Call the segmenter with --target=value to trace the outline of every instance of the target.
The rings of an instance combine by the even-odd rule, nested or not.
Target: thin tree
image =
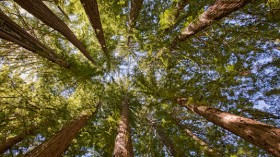
[[[216,2],[212,5],[204,12],[200,15],[198,19],[191,23],[186,27],[183,30],[179,35],[175,37],[172,43],[172,47],[176,46],[176,45],[179,41],[183,41],[197,33],[211,25],[213,22],[219,20],[233,12],[241,8],[253,0],[216,0]]]
[[[181,121],[173,116],[171,116],[171,120],[176,124],[177,124],[180,129],[187,135],[197,143],[199,144],[202,149],[202,150],[206,156],[221,157],[222,155],[216,150],[218,149],[214,149],[210,147],[210,145],[201,139],[190,130],[190,127],[186,126],[188,125],[184,125],[180,122]]]
[[[128,30],[129,35],[128,38],[128,44],[129,46],[130,42],[132,30],[135,26],[136,25],[136,21],[141,11],[143,5],[143,1],[145,0],[131,0],[131,4],[129,14]]]
[[[38,129],[37,127],[32,127],[28,129],[18,135],[17,135],[13,137],[11,137],[5,140],[0,143],[0,154],[4,153],[5,152],[9,149],[11,148],[18,143],[25,139],[27,136],[34,135],[37,133]]]
[[[0,38],[1,38],[19,45],[28,50],[35,53],[40,56],[49,60],[50,61],[55,63],[61,67],[68,69],[70,68],[70,65],[61,59],[59,59],[60,57],[50,49],[48,48],[38,40],[29,34],[22,28],[14,22],[0,10]]]
[[[172,10],[172,14],[168,16],[170,17],[169,18],[170,18],[177,21],[175,24],[171,25],[164,30],[165,33],[171,30],[174,26],[175,25],[184,18],[180,18],[180,20],[178,18],[179,17],[181,13],[189,2],[189,0],[180,0],[178,1],[174,1],[171,8],[167,9],[170,10]],[[170,16],[172,16],[171,18]]]
[[[154,123],[156,122],[152,122],[152,124],[154,128],[158,134],[162,142],[166,147],[171,154],[171,155],[175,157],[180,156],[186,156],[184,155],[178,151],[177,151],[173,142],[172,141],[165,132],[161,125],[157,124]]]
[[[127,96],[126,95],[121,105],[121,118],[119,124],[118,133],[115,140],[115,145],[113,155],[113,157],[132,157],[134,156],[132,142],[130,133],[129,118],[129,104]]]
[[[275,156],[280,156],[280,128],[278,128],[247,118],[228,113],[215,108],[211,108],[207,106],[193,105],[187,105],[186,99],[179,99],[179,104],[184,107],[188,108],[190,111],[194,112],[203,117],[209,121],[229,131],[259,147],[271,154]]]
[[[97,38],[101,46],[103,51],[107,57],[109,56],[106,44],[103,30],[101,22],[99,13],[98,4],[96,0],[80,0],[88,17],[93,28],[95,32]]]
[[[96,65],[96,63],[95,61],[90,55],[86,49],[78,39],[75,35],[65,23],[56,15],[44,4],[42,0],[15,0],[16,3],[42,21],[46,24],[59,32],[64,36],[74,45],[84,54],[84,56],[94,64]]]
[[[61,156],[67,149],[71,143],[71,142],[83,127],[84,127],[91,116],[95,115],[100,106],[100,103],[98,103],[95,112],[91,114],[85,113],[87,114],[82,114],[76,119],[72,121],[66,125],[58,132],[53,136],[47,140],[31,151],[24,155],[26,157],[51,157],[49,156],[56,157]]]

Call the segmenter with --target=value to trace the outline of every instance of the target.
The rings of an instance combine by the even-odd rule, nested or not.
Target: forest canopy
[[[280,4],[279,0],[112,0],[1,0],[0,5],[0,155],[4,157],[20,156],[31,157],[81,156],[146,157],[265,157],[280,156]]]

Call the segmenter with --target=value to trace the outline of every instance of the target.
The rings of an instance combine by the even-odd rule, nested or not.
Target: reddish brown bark
[[[90,60],[93,64],[96,64],[95,60],[92,58],[86,49],[82,44],[77,38],[67,25],[57,16],[44,4],[42,0],[14,0],[16,3],[42,21],[46,24],[59,32],[64,36],[74,45],[83,53],[86,58]]]
[[[49,139],[31,151],[24,155],[26,157],[57,157],[62,155],[66,150],[70,144],[72,140],[86,124],[90,116],[89,114],[86,114],[82,115],[65,126],[62,129]]]
[[[11,148],[18,143],[25,139],[27,136],[36,134],[36,133],[38,129],[39,128],[33,127],[20,134],[16,136],[9,138],[4,141],[0,143],[0,154],[4,153],[6,151]]]
[[[197,33],[211,25],[213,22],[219,20],[233,12],[241,8],[247,4],[248,3],[252,1],[253,0],[216,0],[216,2],[207,9],[196,21],[191,23],[182,31],[180,35],[179,35],[173,40],[172,47],[176,46],[176,43],[180,41],[183,41]]]
[[[182,102],[180,102],[181,105],[185,107],[203,117],[209,121],[225,129],[226,129],[235,134],[257,146],[263,149],[269,153],[275,156],[279,157],[280,155],[280,129],[251,119],[224,112],[218,109],[212,108],[210,108],[206,106],[190,105],[186,105],[186,103]]]
[[[27,32],[14,22],[0,10],[0,38],[4,39],[6,40],[17,44],[28,50],[33,52],[44,58],[48,59],[50,61],[55,63],[61,67],[68,69],[70,68],[69,64],[59,58],[58,55],[44,45],[38,40],[29,34]]]
[[[130,132],[129,119],[129,105],[127,97],[125,97],[122,103],[121,110],[121,117],[118,130],[118,133],[115,140],[115,145],[113,155],[113,157],[132,157],[134,156],[133,149]]]
[[[100,44],[105,55],[109,56],[108,51],[106,45],[104,34],[100,18],[98,7],[97,1],[95,0],[80,0],[84,8],[89,19],[94,30],[96,34],[96,36]]]

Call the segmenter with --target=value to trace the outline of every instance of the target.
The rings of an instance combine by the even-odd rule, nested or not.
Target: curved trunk
[[[67,25],[57,16],[44,4],[42,0],[13,0],[23,8],[39,19],[52,28],[56,30],[62,34],[64,36],[74,45],[83,53],[86,58],[90,60],[93,64],[96,64],[95,60],[93,59],[82,44],[77,38]]]
[[[275,156],[280,156],[280,129],[251,119],[224,112],[218,109],[212,108],[205,106],[186,105],[186,103],[182,102],[180,102],[181,105],[185,107],[203,117],[209,121],[229,131],[259,147],[263,149],[269,153]]]
[[[127,97],[125,97],[121,107],[121,117],[118,130],[118,133],[115,140],[115,145],[113,155],[113,157],[132,157],[134,156],[133,152],[133,148],[130,134],[129,117],[129,106],[128,102]]]
[[[108,51],[106,45],[104,34],[100,18],[98,7],[97,1],[95,0],[80,0],[89,19],[94,30],[96,34],[96,36],[102,48],[102,49],[106,56],[109,56]]]
[[[28,136],[31,135],[35,135],[38,129],[39,128],[33,127],[20,134],[16,136],[9,138],[4,141],[0,143],[0,154],[4,153],[6,151],[11,148],[15,145],[23,140]]]
[[[0,10],[0,38],[1,38],[19,45],[26,49],[35,53],[42,57],[47,59],[50,61],[55,63],[61,67],[68,69],[70,68],[69,64],[59,58],[57,54],[53,53],[52,50],[51,50],[44,45],[38,40],[29,34],[27,32],[14,22]]]
[[[199,16],[198,20],[195,21],[191,23],[186,27],[184,29],[181,33],[181,34],[176,37],[175,38],[172,43],[172,47],[176,46],[177,42],[182,41],[183,41],[197,33],[211,25],[214,21],[220,20],[222,18],[239,9],[246,5],[248,3],[252,1],[253,0],[216,0],[216,2],[212,5],[203,13]]]
[[[41,144],[37,147],[23,156],[27,157],[58,157],[62,155],[67,149],[71,142],[79,132],[86,124],[91,115],[89,114],[84,114],[86,115],[82,115],[68,124],[63,127],[62,129],[49,139]]]

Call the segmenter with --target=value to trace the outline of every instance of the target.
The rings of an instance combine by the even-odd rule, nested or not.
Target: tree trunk
[[[53,53],[52,50],[51,50],[44,45],[38,40],[29,34],[27,32],[14,22],[0,10],[0,38],[1,38],[19,45],[26,49],[35,53],[42,57],[47,59],[50,61],[55,63],[61,67],[68,69],[70,68],[69,64],[59,58],[57,54]]]
[[[153,126],[156,130],[156,131],[158,134],[162,142],[166,147],[168,149],[172,156],[177,157],[181,157],[186,155],[184,155],[179,153],[176,149],[173,142],[172,141],[165,133],[163,128],[159,125],[155,124],[153,124]]]
[[[218,152],[217,151],[217,150],[210,147],[209,144],[208,144],[201,139],[197,136],[185,125],[181,124],[180,120],[179,120],[172,116],[172,121],[176,123],[179,127],[182,130],[197,143],[200,145],[206,157],[221,157],[222,155]]]
[[[210,108],[206,106],[188,105],[187,106],[185,102],[180,102],[181,105],[188,108],[190,110],[205,118],[209,121],[229,131],[259,147],[271,154],[278,157],[280,156],[280,129],[251,119],[235,115],[225,112],[218,110],[220,109]]]
[[[107,57],[109,56],[108,51],[106,45],[104,34],[100,18],[98,7],[97,1],[95,0],[80,0],[89,19],[94,30],[96,34],[96,36],[101,46],[103,51]]]
[[[74,45],[83,53],[86,58],[90,60],[93,64],[96,64],[95,60],[93,59],[82,44],[77,38],[67,25],[57,16],[44,4],[42,0],[14,0],[16,3],[39,19],[52,28],[56,30],[62,34],[64,36]]]
[[[129,105],[127,95],[122,102],[121,111],[121,117],[118,130],[118,133],[115,140],[115,145],[113,155],[113,157],[132,157],[134,156],[133,151],[132,141],[131,139],[129,121]]]
[[[9,138],[4,141],[0,143],[0,154],[4,153],[6,151],[11,148],[15,145],[20,142],[27,137],[27,136],[36,134],[36,133],[38,129],[37,127],[31,127],[31,128],[20,134],[13,137]]]
[[[188,4],[189,0],[178,0],[180,1],[176,3],[176,7],[174,13],[175,13],[174,16],[176,20],[179,16],[180,14],[180,12],[182,12],[187,4]]]
[[[247,4],[248,3],[252,1],[253,0],[216,0],[216,2],[212,5],[203,13],[200,16],[197,20],[191,23],[186,27],[184,29],[181,33],[181,34],[176,37],[175,38],[172,43],[172,47],[176,46],[177,42],[186,40],[188,38],[206,28],[212,24],[215,21],[219,20],[233,12],[241,8]]]
[[[136,21],[141,11],[143,5],[143,1],[145,0],[131,0],[131,5],[129,15],[128,31],[129,34],[128,39],[128,44],[129,46],[130,42],[132,30],[135,26],[136,25]]]
[[[27,157],[56,157],[60,156],[66,151],[72,140],[86,124],[91,115],[88,114],[83,114],[85,115],[81,115],[80,117],[66,125],[62,129],[49,139],[41,144],[37,147],[23,156]]]
[[[172,14],[170,15],[171,17],[169,18],[176,20],[176,22],[172,25],[171,25],[167,28],[165,28],[164,32],[166,33],[172,29],[172,27],[173,29],[175,25],[179,23],[178,22],[182,20],[183,18],[181,20],[181,17],[179,21],[178,18],[180,14],[184,9],[185,7],[189,2],[189,0],[180,0],[177,2],[174,1],[171,8],[170,9],[172,10]]]

